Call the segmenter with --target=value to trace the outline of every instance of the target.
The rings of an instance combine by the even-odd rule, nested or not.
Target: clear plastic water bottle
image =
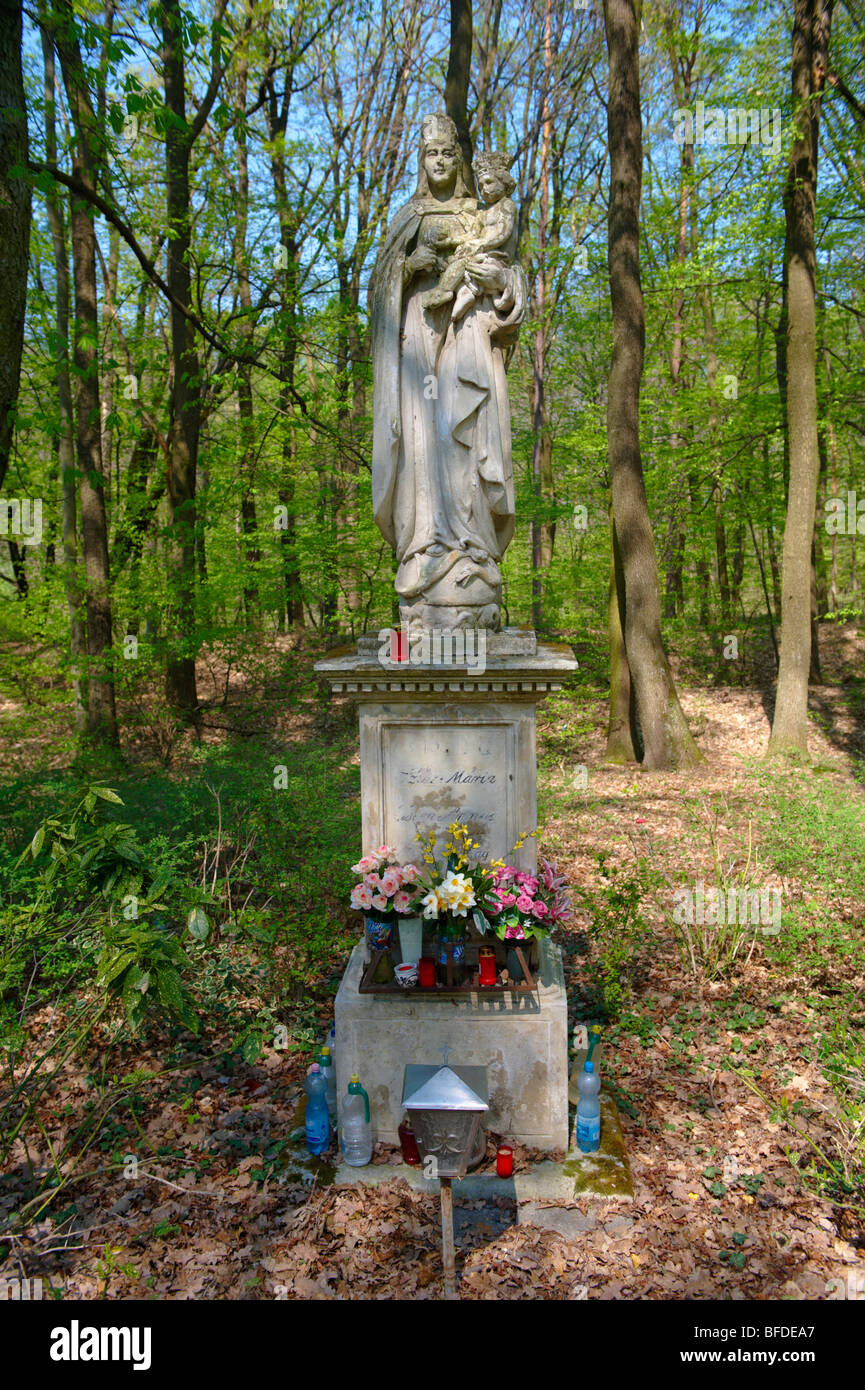
[[[577,1107],[577,1145],[582,1152],[591,1153],[598,1150],[600,1143],[600,1109],[599,1094],[601,1083],[600,1077],[595,1073],[593,1061],[587,1060],[578,1078],[579,1099]]]
[[[336,1069],[329,1046],[323,1046],[318,1060],[322,1071],[326,1078],[327,1083],[326,1100],[331,1123],[336,1125],[337,1115]]]
[[[330,1121],[326,1097],[327,1079],[318,1064],[314,1062],[304,1084],[307,1095],[305,1118],[305,1131],[307,1147],[310,1153],[317,1155],[323,1152],[330,1146]]]
[[[350,1079],[347,1093],[342,1102],[340,1121],[340,1133],[342,1149],[346,1163],[351,1166],[364,1166],[370,1163],[372,1156],[372,1137],[369,1100],[368,1095],[361,1085],[357,1074],[353,1074]]]

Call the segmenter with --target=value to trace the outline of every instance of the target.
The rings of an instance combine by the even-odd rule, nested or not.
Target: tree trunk
[[[624,639],[625,617],[625,592],[620,550],[611,506],[610,511],[610,531],[611,547],[608,601],[608,629],[610,649],[610,701],[605,762],[619,764],[634,762],[637,757],[637,742],[634,729],[634,696]]]
[[[819,102],[828,63],[832,0],[796,0],[792,47],[792,92],[796,136],[791,154],[785,193],[785,260],[787,280],[786,397],[789,444],[789,483],[783,554],[781,651],[775,710],[768,752],[772,756],[808,758],[807,725],[808,680],[811,658],[811,559],[819,463],[817,433],[815,288],[816,272],[814,225],[816,211]]]
[[[27,121],[21,55],[22,25],[22,5],[14,0],[3,0],[0,4],[0,183],[0,293],[2,300],[0,319],[0,490],[7,472],[13,434],[14,409],[17,403],[24,332],[31,210],[30,187],[27,178],[10,178],[10,168],[26,165],[28,154]]]
[[[196,477],[201,408],[199,365],[192,327],[185,315],[172,303],[170,316],[173,371],[169,403],[168,534],[167,540],[169,600],[166,675],[166,696],[172,707],[191,714],[197,707],[195,657],[187,649],[195,631]],[[165,106],[169,117],[165,132],[168,231],[166,280],[172,293],[181,305],[191,309],[190,240],[190,172],[191,142],[186,122],[185,65],[179,0],[163,0],[162,23]]]
[[[621,549],[626,601],[625,644],[644,746],[644,767],[654,769],[697,765],[702,757],[689,731],[677,695],[661,637],[658,573],[644,483],[639,438],[639,396],[644,353],[645,321],[639,267],[639,214],[642,168],[642,140],[639,83],[639,9],[633,0],[605,0],[604,12],[609,58],[608,136],[611,172],[608,224],[609,262],[613,326],[613,352],[609,377],[607,414],[608,456],[615,523]]]
[[[72,388],[69,365],[69,318],[70,294],[67,241],[62,196],[53,186],[47,197],[47,213],[52,242],[55,272],[55,322],[57,341],[56,385],[59,423],[56,445],[61,477],[62,552],[63,574],[70,633],[70,669],[73,691],[73,724],[78,736],[84,735],[87,728],[86,684],[82,670],[82,659],[86,650],[86,634],[79,573],[75,465],[75,430]],[[41,33],[44,74],[46,155],[49,163],[57,163],[55,116],[55,70],[53,42],[44,28]]]
[[[463,159],[463,171],[468,189],[473,195],[475,188],[472,167],[473,152],[467,116],[468,91],[471,67],[473,29],[472,0],[450,0],[450,35],[449,58],[445,84],[445,112],[455,123]]]
[[[544,55],[544,81],[541,100],[541,148],[540,205],[537,239],[537,265],[535,308],[538,324],[535,336],[533,375],[532,419],[533,436],[532,477],[535,509],[541,510],[552,494],[552,444],[548,430],[546,394],[546,364],[547,238],[549,215],[550,148],[552,136],[549,91],[552,63],[551,18],[551,0],[545,0]],[[543,577],[552,562],[553,536],[551,523],[537,514],[532,520],[532,621],[535,629],[541,628],[543,619]]]
[[[86,592],[88,671],[88,735],[95,741],[115,745],[119,744],[113,678],[111,593],[100,425],[101,417],[98,352],[99,326],[97,303],[96,240],[92,208],[79,197],[72,197],[71,225],[75,303],[74,351],[77,460],[80,480],[81,522]],[[70,0],[58,0],[54,13],[60,19],[53,37],[60,57],[69,110],[74,130],[73,175],[89,191],[94,191],[96,167],[102,156],[102,139],[91,104],[78,41],[68,36],[75,31]]]

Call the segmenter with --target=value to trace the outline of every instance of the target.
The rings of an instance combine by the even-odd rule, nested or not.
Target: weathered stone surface
[[[578,1240],[585,1232],[595,1229],[598,1223],[594,1212],[583,1213],[576,1208],[554,1207],[539,1207],[536,1203],[528,1202],[518,1208],[518,1224],[529,1224],[547,1230],[551,1230],[570,1240]]]
[[[365,951],[362,942],[354,949],[335,1001],[338,1094],[346,1093],[350,1075],[356,1071],[369,1095],[375,1140],[397,1144],[397,1129],[403,1114],[401,1103],[404,1070],[407,1063],[439,1064],[446,1043],[454,1064],[487,1066],[490,1108],[484,1126],[527,1145],[545,1150],[568,1147],[567,1005],[560,951],[547,940],[540,941],[539,990],[519,995],[485,996],[481,993],[433,998],[414,990],[398,997],[358,994]]]
[[[447,700],[439,704],[363,704],[360,713],[363,849],[385,843],[393,846],[400,861],[418,860],[417,835],[435,831],[441,843],[443,829],[455,819],[463,822],[479,845],[478,858],[511,860],[513,847],[520,834],[536,826],[536,735],[534,706],[501,701],[469,705]],[[521,866],[533,870],[536,856],[535,840],[528,840],[519,858]]]
[[[351,694],[359,703],[363,848],[366,854],[384,842],[394,847],[401,862],[413,861],[418,853],[416,834],[434,828],[438,835],[454,819],[464,820],[480,845],[479,857],[509,858],[518,835],[536,826],[536,703],[578,667],[570,648],[540,645],[533,654],[488,657],[485,668],[423,667],[401,663],[385,670],[373,655],[346,649],[317,664],[316,671],[330,683],[335,693]],[[515,859],[519,866],[532,872],[536,866],[536,841],[529,838]]]
[[[578,1200],[588,1197],[633,1201],[634,1189],[618,1112],[613,1094],[603,1085],[600,1093],[601,1113],[601,1141],[599,1150],[593,1154],[583,1154],[576,1144],[575,1129],[571,1136],[571,1145],[564,1164],[564,1172],[574,1183],[572,1195]]]
[[[514,341],[527,309],[527,279],[515,260],[518,216],[509,194],[516,188],[505,158],[477,173],[485,206],[472,197],[455,126],[448,116],[431,114],[421,122],[417,186],[413,198],[394,214],[378,255],[369,288],[373,379],[372,491],[375,521],[399,562],[395,585],[404,617],[428,626],[500,628],[501,560],[514,533],[514,487],[509,404],[505,373],[505,344]]]
[[[534,629],[524,626],[505,628],[498,632],[486,631],[485,636],[485,653],[487,660],[496,661],[506,657],[527,656],[536,656],[538,647],[537,638]],[[386,645],[388,653],[390,649],[389,637],[391,629],[381,629],[379,633],[368,633],[361,636],[357,644],[357,654],[359,658],[372,658],[378,663],[379,654]],[[471,648],[473,654],[477,650],[477,645]],[[408,628],[402,629],[408,634]],[[448,650],[454,650],[450,645]]]
[[[469,1173],[463,1179],[453,1180],[454,1199],[493,1199],[499,1197],[511,1198],[518,1203],[529,1203],[535,1201],[568,1202],[573,1196],[573,1179],[564,1175],[563,1164],[546,1161],[532,1165],[528,1171],[503,1180],[494,1174]],[[358,1183],[373,1186],[400,1178],[404,1179],[413,1190],[438,1195],[439,1185],[437,1180],[424,1178],[422,1169],[414,1166],[380,1164],[357,1168],[342,1164],[335,1169],[334,1185]]]

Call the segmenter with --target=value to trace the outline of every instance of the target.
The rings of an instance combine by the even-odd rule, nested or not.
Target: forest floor
[[[513,1204],[472,1202],[457,1210],[460,1297],[474,1299],[819,1299],[849,1297],[865,1286],[865,1177],[862,1166],[865,1068],[865,735],[862,641],[850,630],[830,628],[823,645],[825,685],[812,690],[811,765],[782,771],[763,761],[770,726],[765,687],[693,684],[679,671],[681,701],[707,761],[693,773],[650,774],[602,764],[606,704],[600,691],[577,683],[542,707],[539,732],[540,849],[566,870],[575,890],[576,926],[563,942],[571,1018],[603,1021],[603,1075],[616,1090],[635,1187],[634,1203],[582,1202],[579,1239],[517,1222]],[[0,1240],[0,1277],[38,1277],[56,1298],[438,1298],[442,1292],[438,1202],[396,1180],[373,1188],[300,1183],[287,1158],[306,1067],[331,1018],[333,994],[357,929],[350,914],[333,904],[333,931],[303,979],[303,961],[274,971],[281,995],[274,1016],[288,1022],[290,1046],[246,1062],[216,1021],[198,1036],[158,1025],[137,1038],[101,1024],[78,1061],[57,1072],[39,1107],[39,1126],[0,1181],[0,1217],[29,1208],[29,1219]],[[215,659],[199,673],[208,705],[202,738],[223,770],[231,758],[286,765],[307,798],[306,844],[330,845],[342,858],[358,836],[355,716],[324,708],[304,657],[301,676],[234,677]],[[713,968],[719,940],[709,929],[695,945],[708,967],[691,970],[670,913],[670,889],[731,879],[731,864],[754,887],[779,889],[783,910],[778,934],[753,933],[730,966]],[[171,789],[200,774],[202,743],[161,728],[155,700],[113,778],[131,817],[157,801],[172,815]],[[16,809],[15,832],[54,804],[69,760],[61,745],[48,756],[47,726],[8,691],[2,709],[14,777],[32,790],[30,813]],[[83,1120],[99,1112],[87,1146],[63,1161],[61,1190],[46,1204],[33,1184]],[[249,940],[224,943],[238,990],[253,1011],[262,1004]],[[34,1046],[52,1037],[60,1022],[48,1009],[29,1023]],[[311,768],[331,769],[321,796]],[[379,1148],[377,1162],[393,1162],[398,1155]],[[607,960],[607,998],[598,983]]]

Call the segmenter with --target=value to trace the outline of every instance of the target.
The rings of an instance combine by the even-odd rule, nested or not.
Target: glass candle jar
[[[398,1133],[404,1162],[409,1165],[420,1166],[421,1160],[414,1132],[406,1116],[398,1127]]]
[[[478,954],[479,966],[479,985],[484,986],[492,986],[496,984],[495,948],[488,946],[481,946]]]
[[[511,1146],[503,1144],[498,1147],[496,1158],[496,1170],[499,1177],[506,1178],[511,1177],[514,1171],[513,1150]]]
[[[418,964],[419,974],[419,983],[420,987],[434,987],[436,982],[436,963],[433,957],[423,956],[419,960]]]

